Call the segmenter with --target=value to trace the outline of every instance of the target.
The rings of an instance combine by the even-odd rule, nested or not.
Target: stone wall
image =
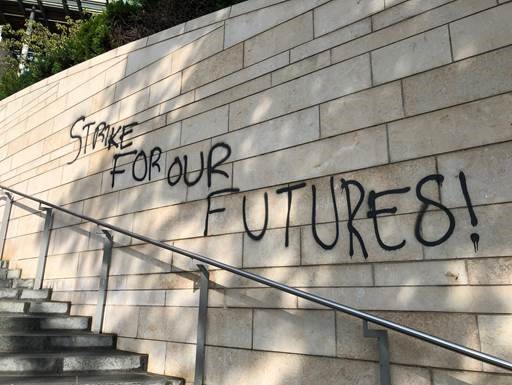
[[[307,290],[494,355],[512,360],[512,125],[512,3],[500,0],[251,0],[132,43],[60,73],[0,102],[0,183],[71,209]],[[208,323],[206,385],[351,384],[378,384],[377,346],[374,340],[363,339],[361,322],[213,268]],[[118,347],[150,354],[150,370],[193,379],[198,294],[196,266],[188,259],[116,234],[104,330],[119,334]],[[45,286],[53,288],[53,299],[73,302],[73,313],[93,315],[97,293],[102,241],[94,226],[57,213],[47,264]],[[495,368],[391,332],[390,343],[394,385],[511,384],[511,378]],[[4,256],[28,278],[34,277],[43,221],[32,202],[20,198],[13,211]]]

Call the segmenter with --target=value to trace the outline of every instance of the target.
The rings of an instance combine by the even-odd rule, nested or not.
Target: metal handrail
[[[512,362],[478,351],[420,331],[347,306],[335,302],[321,296],[297,289],[264,277],[209,258],[205,256],[176,247],[130,231],[86,215],[80,214],[43,200],[4,186],[0,185],[0,189],[10,192],[38,203],[43,206],[49,207],[98,225],[153,245],[166,249],[229,272],[273,288],[344,313],[360,319],[415,338],[426,342],[489,364],[512,371]]]

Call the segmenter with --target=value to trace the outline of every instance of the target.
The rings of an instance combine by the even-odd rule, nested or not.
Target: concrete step
[[[36,290],[30,289],[22,289],[20,299],[28,299],[33,300],[31,299],[42,300],[49,300],[51,296],[51,290],[49,289]]]
[[[21,270],[19,269],[15,269],[11,270],[8,270],[7,277],[7,279],[17,279],[21,278]]]
[[[52,292],[48,289],[42,290],[22,289],[4,288],[0,290],[0,298],[5,299],[16,299],[21,298],[19,299],[40,300],[49,300]]]
[[[4,280],[8,278],[8,274],[9,270],[7,269],[0,268],[0,279]]]
[[[47,301],[34,300],[0,299],[0,313],[37,313],[60,314],[68,314],[69,312],[70,304],[67,302]]]
[[[12,280],[10,279],[2,279],[4,280],[0,280],[0,288],[11,288],[12,286]]]
[[[68,302],[46,301],[29,301],[30,305],[28,311],[30,313],[37,313],[58,314],[68,314],[70,309],[70,305]]]
[[[15,288],[22,288],[33,289],[34,284],[34,280],[32,279],[24,279],[14,278],[16,279],[12,279],[12,287]]]
[[[90,317],[73,316],[51,315],[38,315],[14,313],[0,313],[0,331],[19,331],[42,330],[88,330],[90,326]]]
[[[167,377],[143,373],[116,373],[100,375],[83,375],[79,373],[78,375],[53,376],[15,377],[0,376],[0,384],[3,385],[66,385],[152,385],[185,385],[185,381],[179,378]]]
[[[147,356],[139,354],[113,350],[109,351],[72,351],[49,353],[21,353],[17,354],[7,353],[0,353],[0,375],[23,375],[48,374],[75,373],[82,372],[99,374],[106,371],[142,371],[146,370],[147,364]]]
[[[21,289],[3,288],[1,288],[0,291],[0,298],[3,299],[18,299],[21,293]]]
[[[73,331],[69,330],[63,331],[4,331],[0,332],[0,353],[16,353],[29,352],[34,353],[55,351],[85,349],[83,350],[106,349],[112,350],[115,346],[115,336],[107,334],[97,334],[85,331]]]
[[[27,312],[30,305],[30,303],[28,302],[13,300],[0,300],[0,313],[25,313]]]

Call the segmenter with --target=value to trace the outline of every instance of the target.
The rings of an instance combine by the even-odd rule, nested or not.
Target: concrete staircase
[[[33,280],[21,280],[20,270],[9,270],[6,261],[0,261],[0,384],[49,384],[92,385],[96,384],[123,385],[183,385],[185,380],[160,376],[146,373],[148,356],[116,350],[116,336],[108,334],[95,334],[90,331],[90,317],[69,316],[70,303],[50,301],[51,294],[50,290],[33,290]]]

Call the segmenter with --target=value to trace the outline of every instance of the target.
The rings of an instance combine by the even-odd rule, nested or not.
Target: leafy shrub
[[[125,1],[117,0],[109,3],[103,13],[93,16],[89,15],[83,20],[75,20],[67,19],[66,23],[57,25],[58,31],[54,32],[38,22],[33,22],[33,31],[30,37],[26,37],[26,28],[15,31],[8,26],[4,26],[2,33],[3,40],[0,44],[0,64],[0,100],[34,83],[109,50],[200,16],[242,1],[242,0],[132,0]],[[26,61],[23,72],[19,70],[23,43],[30,45],[31,59]]]

